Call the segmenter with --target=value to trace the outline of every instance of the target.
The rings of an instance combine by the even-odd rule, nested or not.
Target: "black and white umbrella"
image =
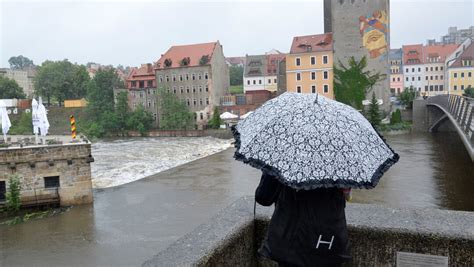
[[[234,158],[262,170],[276,177],[283,183],[293,188],[307,190],[324,187],[355,188],[374,188],[382,176],[392,165],[398,161],[399,155],[393,151],[367,120],[355,109],[339,102],[314,94],[285,93],[278,97],[268,101],[245,119],[232,128],[234,134],[236,150]]]

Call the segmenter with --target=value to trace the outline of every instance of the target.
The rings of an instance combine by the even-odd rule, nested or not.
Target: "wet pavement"
[[[259,181],[260,172],[232,159],[233,148],[128,184],[94,191],[94,204],[74,207],[61,215],[13,226],[0,226],[0,266],[34,265],[49,266],[135,266],[140,264],[217,213],[217,212],[243,195],[252,195]],[[408,135],[388,137],[389,144],[401,155],[401,159],[381,180],[376,189],[358,191],[354,193],[354,202],[375,203],[400,207],[428,207],[474,211],[474,201],[472,192],[474,167],[462,145],[455,135],[441,133],[433,135]]]

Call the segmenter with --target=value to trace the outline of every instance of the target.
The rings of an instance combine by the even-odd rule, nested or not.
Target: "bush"
[[[390,123],[391,125],[395,124],[400,123],[402,122],[401,113],[400,109],[397,109],[396,111],[391,114]]]
[[[11,134],[15,135],[28,134],[32,134],[33,132],[32,118],[32,114],[31,112],[29,113],[23,112],[20,117],[20,119],[16,122],[12,122],[12,126],[9,132]]]
[[[18,175],[14,174],[9,176],[9,181],[8,179],[9,186],[8,190],[6,193],[6,207],[9,212],[13,212],[15,213],[19,211],[20,205],[21,204],[20,199],[20,189],[21,191],[20,179]]]
[[[212,129],[218,129],[222,123],[222,121],[220,117],[218,108],[216,107],[215,106],[212,118],[208,121],[208,127]]]
[[[377,129],[380,131],[395,131],[406,130],[410,130],[411,128],[411,123],[407,122],[399,122],[399,123],[383,125],[378,126]]]

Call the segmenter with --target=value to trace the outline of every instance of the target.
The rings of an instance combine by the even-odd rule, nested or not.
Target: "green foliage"
[[[230,93],[233,94],[242,94],[243,92],[243,85],[233,85],[235,86],[230,86]]]
[[[359,62],[353,57],[351,57],[348,62],[348,67],[344,66],[339,60],[339,66],[334,65],[334,91],[336,100],[343,103],[350,105],[359,110],[363,109],[362,102],[368,93],[376,83],[386,78],[386,75],[378,72],[373,73],[364,69],[367,67],[367,60],[364,56]]]
[[[33,61],[28,58],[21,55],[17,56],[11,57],[10,58],[8,61],[10,65],[10,68],[16,70],[22,70],[28,67],[33,67],[34,65]]]
[[[147,112],[143,106],[139,105],[128,117],[126,124],[128,129],[134,130],[138,130],[143,137],[149,129],[150,131],[153,121],[153,117],[151,113]]]
[[[243,83],[243,67],[241,66],[233,65],[229,67],[230,84],[231,86],[236,85],[242,85]]]
[[[127,121],[130,113],[128,105],[128,97],[126,92],[120,92],[117,96],[116,101],[117,101],[115,105],[115,112],[117,119],[117,130],[123,133],[127,128]]]
[[[469,85],[464,91],[463,96],[467,97],[474,98],[474,88],[473,88]]]
[[[416,90],[411,86],[410,88],[406,87],[404,91],[400,94],[400,100],[402,104],[406,106],[407,109],[412,109],[413,105],[413,100],[415,99],[416,95]]]
[[[380,125],[381,121],[381,117],[378,104],[377,105],[377,100],[375,96],[375,93],[372,93],[372,97],[366,116],[370,123],[376,127]]]
[[[23,112],[20,116],[19,120],[15,121],[12,121],[12,126],[10,129],[9,133],[15,135],[28,134],[32,134],[33,132],[32,118],[32,114],[31,112],[29,113]]]
[[[37,73],[34,79],[34,82],[36,93],[40,96],[46,97],[50,106],[52,98],[56,99],[61,104],[66,99],[77,99],[85,97],[87,92],[87,87],[90,79],[86,69],[84,66],[73,64],[67,60],[61,61],[46,61],[38,68]]]
[[[219,114],[219,111],[217,107],[215,107],[214,110],[212,117],[208,122],[208,124],[209,128],[216,129],[220,128],[220,125],[223,124]]]
[[[381,131],[395,131],[406,130],[410,130],[411,128],[411,123],[404,121],[393,124],[385,124],[379,125],[378,129]]]
[[[400,109],[397,109],[396,111],[392,113],[390,120],[390,124],[394,124],[401,123],[402,121],[401,113]]]
[[[9,186],[7,191],[6,194],[6,205],[7,211],[15,213],[19,211],[21,202],[20,201],[20,192],[21,188],[20,183],[20,179],[18,175],[14,174],[9,176],[8,182]]]
[[[25,98],[25,95],[22,88],[19,86],[15,80],[0,75],[0,99],[7,99],[14,98],[21,99]]]
[[[161,105],[162,115],[160,122],[160,128],[164,130],[180,130],[193,129],[195,120],[194,119],[194,113],[189,111],[189,110],[185,103],[177,98],[176,96],[161,89],[159,95],[161,101]]]

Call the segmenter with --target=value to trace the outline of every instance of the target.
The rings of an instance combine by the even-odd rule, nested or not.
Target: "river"
[[[227,147],[230,141],[207,138],[137,138],[124,140],[106,140],[93,145],[93,154],[96,160],[93,164],[94,186],[94,204],[74,207],[63,214],[14,226],[0,226],[0,266],[32,265],[51,266],[136,266],[148,259],[243,195],[252,195],[258,182],[259,172],[234,160],[232,148],[210,155]],[[474,187],[474,166],[455,133],[438,133],[434,134],[413,134],[387,137],[388,142],[401,156],[401,160],[386,173],[374,190],[355,190],[354,202],[371,203],[401,207],[436,208],[474,211],[474,201],[472,191]],[[132,181],[156,172],[160,172],[139,180]]]

